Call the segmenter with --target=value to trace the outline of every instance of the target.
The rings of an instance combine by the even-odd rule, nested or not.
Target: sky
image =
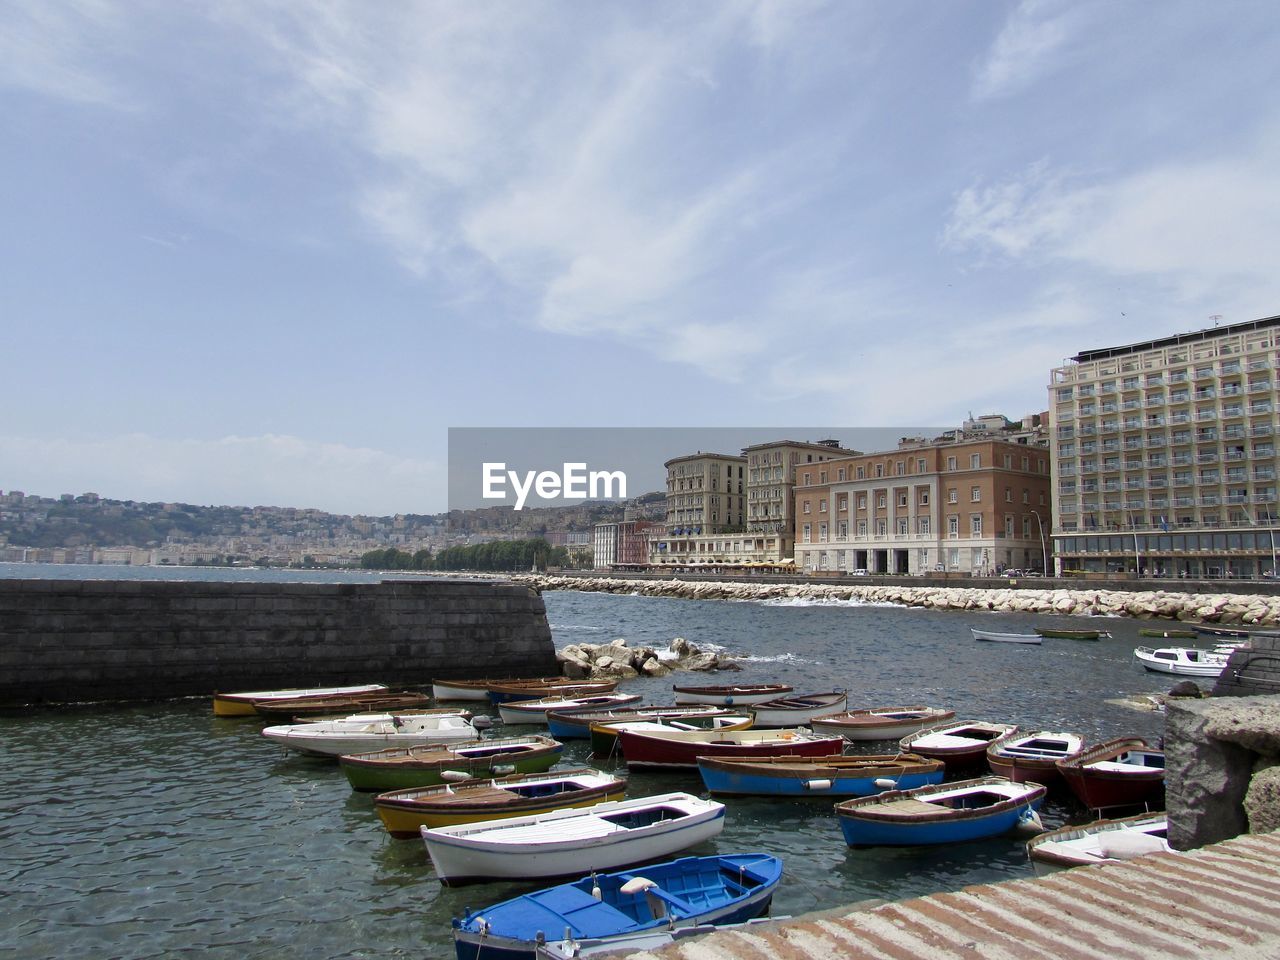
[[[1280,9],[1270,2],[1032,0],[611,2],[603,0],[366,3],[360,0],[8,0],[0,25],[0,351],[0,490],[215,504],[288,505],[355,514],[428,513],[446,509],[448,428],[959,424],[970,412],[1021,415],[1046,409],[1049,372],[1080,351],[1280,314],[1280,98]]]

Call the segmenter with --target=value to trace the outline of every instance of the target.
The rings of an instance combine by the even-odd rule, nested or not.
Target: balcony
[[[1221,498],[1215,495],[1205,495],[1200,498],[1200,504],[1204,506],[1217,506],[1221,504]]]
[[[1142,406],[1142,402],[1138,399],[1124,400],[1121,405],[1121,409],[1126,411],[1133,410],[1139,410]]]
[[[1190,398],[1189,391],[1183,390],[1181,391],[1175,391],[1170,393],[1169,402],[1172,404],[1180,404],[1189,402]]]
[[[1194,498],[1188,497],[1176,497],[1173,501],[1174,508],[1189,508],[1194,506],[1195,502]]]
[[[1276,471],[1272,468],[1255,468],[1252,475],[1253,481],[1271,481],[1276,479]]]
[[[1191,422],[1191,415],[1187,412],[1175,412],[1168,419],[1169,423],[1174,424],[1182,424]]]
[[[1166,438],[1162,436],[1152,436],[1147,438],[1146,445],[1150,448],[1157,448],[1166,446]]]
[[[1220,372],[1223,376],[1241,373],[1241,363],[1237,360],[1222,363],[1220,367]]]
[[[1184,383],[1188,381],[1188,374],[1184,371],[1174,371],[1170,373],[1168,380],[1170,384]]]
[[[1157,394],[1155,395],[1148,395],[1145,399],[1145,405],[1148,407],[1153,407],[1163,405],[1165,402],[1163,395]]]
[[[1246,434],[1245,427],[1238,425],[1232,425],[1223,428],[1222,437],[1227,440],[1244,438]]]
[[[1273,405],[1269,402],[1264,403],[1254,403],[1249,406],[1248,411],[1250,415],[1270,414],[1273,410]]]
[[[1196,380],[1206,380],[1213,379],[1214,375],[1214,370],[1210,367],[1202,367],[1196,369],[1194,375]]]
[[[1243,450],[1227,450],[1223,456],[1224,460],[1230,462],[1243,460],[1245,458],[1245,454]]]
[[[1142,460],[1131,459],[1124,462],[1124,469],[1127,471],[1134,471],[1142,469]]]
[[[1244,413],[1243,405],[1239,404],[1233,404],[1231,405],[1224,405],[1222,409],[1222,417],[1225,419],[1242,417]]]
[[[1267,424],[1254,424],[1250,426],[1249,435],[1252,437],[1271,436],[1273,431],[1271,425]]]
[[[1268,392],[1272,389],[1272,385],[1270,381],[1253,381],[1248,384],[1248,391],[1251,393],[1255,393]]]
[[[1101,443],[1101,449],[1105,452],[1118,452],[1120,449],[1120,442],[1117,440],[1106,440]]]
[[[1174,486],[1179,487],[1193,486],[1193,479],[1187,475],[1175,475],[1173,482]]]
[[[1104,414],[1110,413],[1114,413],[1118,411],[1118,405],[1113,401],[1107,401],[1100,404],[1100,412]]]
[[[1057,438],[1061,440],[1066,440],[1073,439],[1075,435],[1074,427],[1068,426],[1065,427],[1059,426],[1056,431]]]
[[[1198,453],[1194,461],[1198,464],[1206,464],[1218,462],[1218,454],[1213,452]]]
[[[1205,422],[1217,419],[1217,413],[1213,410],[1198,410],[1196,413],[1195,418],[1197,422]]]

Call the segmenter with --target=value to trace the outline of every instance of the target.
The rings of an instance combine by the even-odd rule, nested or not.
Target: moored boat
[[[989,745],[986,751],[987,761],[993,773],[1019,783],[1033,782],[1052,787],[1064,784],[1056,762],[1073,758],[1084,750],[1085,744],[1081,736],[1075,733],[1038,731],[1023,735],[1016,735],[998,740]]]
[[[987,747],[992,743],[1009,736],[1018,730],[1014,724],[979,721],[955,721],[932,725],[900,739],[899,747],[905,753],[914,753],[924,757],[942,761],[950,772],[985,763]]]
[[[547,737],[533,735],[456,743],[392,748],[339,757],[340,766],[355,791],[386,791],[513,774],[531,774],[548,771],[562,757],[563,745]]]
[[[811,728],[817,733],[841,736],[845,739],[857,741],[895,740],[928,726],[955,718],[955,711],[922,705],[888,706],[859,709],[816,718],[810,722]]]
[[[677,704],[703,703],[716,705],[741,707],[784,696],[793,692],[793,687],[783,684],[755,684],[753,685],[673,686],[674,698]]]
[[[1228,628],[1206,625],[1193,625],[1192,629],[1198,635],[1225,638],[1246,638],[1250,637],[1250,631],[1236,628]]]
[[[1167,842],[1167,818],[1163,812],[1116,819],[1104,819],[1080,826],[1068,826],[1042,834],[1027,842],[1027,851],[1036,875],[1041,876],[1077,866],[1117,862],[1155,853],[1172,851]]]
[[[754,758],[699,756],[696,763],[704,783],[711,794],[800,797],[842,797],[865,796],[893,789],[905,790],[941,782],[944,774],[943,763],[917,756],[900,754],[875,756],[785,757],[766,757]]]
[[[826,693],[791,695],[764,701],[751,705],[751,710],[754,715],[753,728],[799,727],[810,723],[814,718],[843,711],[847,708],[847,695],[843,690]]]
[[[573,680],[560,677],[557,682],[526,682],[522,681],[491,684],[487,689],[487,697],[492,704],[497,705],[505,702],[537,699],[553,696],[575,697],[609,693],[616,689],[618,680]]]
[[[890,845],[927,845],[960,842],[1002,835],[1033,818],[1047,791],[1043,785],[1035,783],[1016,783],[1000,777],[987,777],[851,799],[837,804],[834,808],[848,846]]]
[[[624,799],[627,785],[626,779],[588,768],[574,768],[555,772],[513,776],[385,792],[374,798],[374,807],[391,836],[399,839],[418,838],[422,827],[438,827],[482,820],[501,819],[571,807],[583,807],[606,801]]]
[[[216,693],[213,698],[213,713],[218,716],[249,716],[258,714],[253,702],[260,701],[343,695],[348,694],[369,693],[388,690],[387,686],[380,684],[363,684],[359,685],[298,689],[293,689],[224,693]]]
[[[548,711],[599,708],[619,708],[640,703],[643,697],[637,694],[624,694],[611,692],[579,696],[552,696],[527,700],[509,700],[498,705],[499,716],[506,724],[546,724]]]
[[[508,819],[420,830],[438,878],[445,884],[459,884],[490,879],[520,879],[580,876],[587,871],[602,871],[658,859],[710,839],[724,828],[724,805],[682,793],[669,793],[643,798],[602,803],[583,809],[568,809]]]
[[[1086,807],[1096,810],[1142,805],[1157,809],[1163,808],[1165,780],[1165,751],[1152,747],[1141,738],[1121,738],[1107,741],[1091,748],[1070,759],[1058,761],[1057,768],[1064,781]]]
[[[1023,644],[1042,644],[1042,637],[1037,633],[1027,634],[1000,632],[971,628],[971,634],[975,640],[997,642]]]
[[[540,945],[551,956],[564,958],[653,949],[674,941],[682,930],[713,930],[720,926],[743,923],[766,912],[782,874],[782,860],[765,853],[683,858],[624,871],[589,875],[577,881],[527,894],[453,919],[455,950],[458,960],[533,960]]]
[[[1098,640],[1103,637],[1111,637],[1110,631],[1100,630],[1072,629],[1058,628],[1040,628],[1035,628],[1036,634],[1043,638],[1049,638],[1083,640]]]
[[[613,721],[650,719],[659,720],[695,718],[699,719],[733,715],[735,711],[729,708],[706,705],[648,705],[627,707],[620,709],[602,708],[549,711],[547,715],[548,734],[559,740],[576,739],[591,739],[591,725]]]
[[[837,736],[823,736],[804,730],[751,730],[685,731],[669,729],[645,730],[624,727],[618,731],[619,744],[627,767],[696,768],[700,756],[798,756],[815,757],[841,754],[844,740]]]
[[[551,684],[563,682],[565,677],[523,678],[494,678],[463,680],[435,680],[432,685],[432,695],[438,700],[465,700],[488,701],[488,688],[493,685],[520,683],[525,684]]]
[[[640,717],[633,719],[618,717],[592,723],[590,727],[591,755],[597,759],[612,759],[622,752],[617,735],[622,729],[646,732],[660,732],[665,730],[688,731],[705,730],[729,732],[750,729],[753,725],[754,717],[752,713],[723,709],[718,714],[680,717]]]
[[[1134,658],[1148,671],[1187,676],[1216,677],[1222,673],[1229,661],[1230,652],[1207,651],[1195,648],[1179,647],[1152,648],[1144,646],[1140,646],[1134,649]]]
[[[1139,628],[1138,633],[1141,636],[1151,638],[1163,638],[1170,639],[1174,638],[1183,639],[1194,639],[1197,635],[1193,630],[1181,629]]]
[[[411,691],[387,691],[368,694],[342,695],[326,697],[262,700],[253,702],[257,713],[269,719],[276,720],[328,715],[348,716],[363,712],[387,713],[412,710],[421,711],[429,707],[431,699],[427,694]]]
[[[474,722],[476,718],[469,710],[460,707],[456,708],[414,708],[403,710],[312,715],[304,715],[294,719],[299,723],[309,723],[343,721],[349,723],[392,720],[397,717],[404,719],[419,716],[458,716]]]
[[[266,727],[262,732],[263,736],[291,749],[306,753],[333,756],[369,752],[388,747],[464,741],[477,739],[477,731],[470,722],[456,715],[418,717],[404,720],[373,721],[351,724],[341,721],[307,723]]]

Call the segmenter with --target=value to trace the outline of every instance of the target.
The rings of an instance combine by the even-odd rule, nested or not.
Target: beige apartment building
[[[1276,371],[1280,363],[1280,317],[1272,317],[1122,346],[1084,351],[1050,375],[1050,422],[1054,446],[1053,499],[1055,555],[1062,571],[1130,572],[1165,577],[1246,577],[1276,574],[1277,500],[1277,418]]]
[[[794,512],[794,491],[798,468],[840,457],[857,456],[859,451],[842,448],[836,440],[812,442],[780,440],[749,446],[742,450],[747,462],[747,512],[746,535],[738,553],[747,561],[778,562],[794,558],[795,523]]]
[[[744,531],[745,527],[745,457],[701,452],[668,460],[664,465],[667,471],[665,528],[650,537],[650,562],[689,563],[709,558],[713,551],[708,545],[713,535]]]
[[[932,441],[904,440],[895,451],[859,455],[798,468],[795,497],[795,561],[804,571],[912,575],[943,571],[991,576],[1009,568],[1044,571],[1048,554],[1050,453],[1046,447],[999,439],[966,439]]]

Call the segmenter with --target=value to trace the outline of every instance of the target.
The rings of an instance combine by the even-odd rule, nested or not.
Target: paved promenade
[[[980,885],[842,914],[837,911],[784,921],[760,930],[720,932],[655,951],[630,954],[632,960],[960,960],[1078,960],[1137,960],[1229,957],[1235,960],[1280,959],[1280,832],[1257,836],[1245,836],[1185,853],[1153,855],[1126,863],[1073,869],[1049,877]]]

